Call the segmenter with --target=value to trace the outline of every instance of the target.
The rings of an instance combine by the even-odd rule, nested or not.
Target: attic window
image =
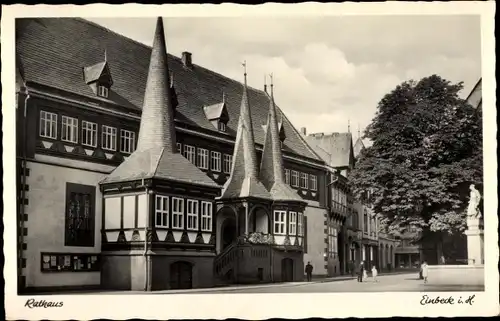
[[[102,97],[107,98],[109,93],[109,89],[106,86],[100,85],[98,87],[98,96]]]
[[[224,121],[219,121],[218,123],[218,127],[219,131],[224,132],[226,132],[226,123],[222,122]]]

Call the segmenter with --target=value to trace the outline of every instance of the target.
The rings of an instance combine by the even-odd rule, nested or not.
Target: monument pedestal
[[[464,232],[467,237],[467,243],[468,265],[480,265],[484,264],[484,232],[482,224],[482,219],[477,218],[468,219],[467,225],[468,229]]]

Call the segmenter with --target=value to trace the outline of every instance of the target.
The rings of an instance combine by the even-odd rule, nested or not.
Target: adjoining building
[[[162,21],[158,19],[153,49],[83,19],[75,18],[27,18],[16,20],[16,73],[18,209],[18,289],[107,288],[151,290],[214,286],[218,283],[301,280],[304,274],[304,264],[310,260],[317,273],[325,273],[325,238],[323,233],[327,219],[327,176],[323,161],[305,141],[274,101],[272,91],[254,89],[195,64],[191,53],[185,51],[180,58],[167,54]]]

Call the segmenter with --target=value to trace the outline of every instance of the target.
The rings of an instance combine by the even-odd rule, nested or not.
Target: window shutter
[[[308,244],[307,241],[308,232],[307,227],[307,217],[304,215],[303,221],[304,227],[303,226],[304,230],[303,241],[304,253],[307,253]]]

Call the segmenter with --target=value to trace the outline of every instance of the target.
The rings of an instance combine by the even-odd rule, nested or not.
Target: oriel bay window
[[[40,113],[39,135],[42,137],[46,138],[55,139],[57,138],[57,114],[48,112],[42,110]]]
[[[78,119],[66,116],[62,116],[62,125],[61,136],[61,140],[68,142],[77,143],[78,141]]]
[[[172,199],[172,228],[177,229],[183,229],[184,227],[184,199],[180,198],[174,197]]]
[[[199,205],[198,200],[194,200],[188,199],[187,202],[187,229],[190,230],[198,230],[198,215],[199,209],[198,211]]]
[[[202,201],[201,204],[201,230],[207,232],[211,232],[212,230],[212,203],[210,202]]]
[[[83,120],[82,123],[82,144],[88,146],[92,147],[96,147],[97,145],[97,124]]]
[[[70,183],[66,183],[66,206],[65,229],[65,246],[72,246],[93,247],[95,238],[94,234],[95,228],[95,186],[83,185]]]
[[[288,233],[289,235],[294,236],[297,234],[297,212],[289,212],[289,228]]]
[[[304,217],[303,213],[298,213],[298,236],[303,236],[304,234],[304,227],[303,220],[304,222]]]
[[[155,222],[157,227],[161,227],[168,228],[169,226],[169,200],[168,196],[156,195],[155,216]]]
[[[286,228],[286,211],[274,211],[274,234],[279,235],[285,235],[286,233],[285,226]]]

